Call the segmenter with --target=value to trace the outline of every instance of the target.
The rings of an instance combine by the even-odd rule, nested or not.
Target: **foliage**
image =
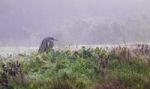
[[[0,64],[2,67],[1,66],[0,84],[0,88],[5,89],[150,89],[150,64],[137,58],[128,60],[126,59],[126,55],[120,55],[111,53],[104,50],[100,48],[92,49],[90,48],[88,49],[84,47],[83,48],[77,51],[73,51],[69,50],[65,51],[60,50],[56,50],[50,49],[49,52],[45,53],[34,53],[29,56],[25,56],[19,55],[19,60],[6,60],[1,60]],[[118,56],[121,56],[121,60],[119,60]],[[4,77],[4,73],[5,75],[7,77]],[[7,71],[6,73],[4,72]]]

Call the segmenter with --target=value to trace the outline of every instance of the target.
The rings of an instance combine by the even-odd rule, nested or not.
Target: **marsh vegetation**
[[[111,51],[107,51],[102,48],[90,48],[82,47],[81,49],[77,50],[57,50],[51,49],[46,53],[40,53],[34,52],[30,55],[18,55],[18,59],[14,60],[5,60],[1,59],[0,62],[0,89],[150,89],[150,56],[149,58],[150,52],[149,47],[145,48],[130,49],[126,47],[118,47],[112,48],[112,50]]]

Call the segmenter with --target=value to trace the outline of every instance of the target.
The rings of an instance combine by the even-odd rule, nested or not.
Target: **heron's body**
[[[54,40],[56,40],[52,37],[46,37],[48,38],[44,38],[39,49],[39,52],[46,52],[51,48],[53,48],[54,44]]]

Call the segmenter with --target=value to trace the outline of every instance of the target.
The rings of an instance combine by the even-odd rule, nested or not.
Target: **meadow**
[[[150,89],[150,50],[149,46],[143,45],[139,48],[131,49],[127,47],[115,47],[108,51],[105,49],[99,47],[93,48],[88,48],[84,47],[84,46],[77,50],[61,50],[51,49],[50,48],[48,52],[42,53],[32,52],[31,55],[21,54],[20,53],[17,57],[9,58],[8,59],[8,60],[2,58],[0,61],[0,89]],[[141,45],[137,45],[138,48]]]

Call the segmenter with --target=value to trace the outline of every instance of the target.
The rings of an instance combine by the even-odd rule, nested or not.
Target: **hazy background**
[[[42,39],[47,36],[52,36],[59,40],[56,44],[58,45],[81,44],[110,44],[114,43],[135,42],[142,42],[140,41],[149,42],[150,40],[150,0],[0,0],[0,46],[39,46]]]

